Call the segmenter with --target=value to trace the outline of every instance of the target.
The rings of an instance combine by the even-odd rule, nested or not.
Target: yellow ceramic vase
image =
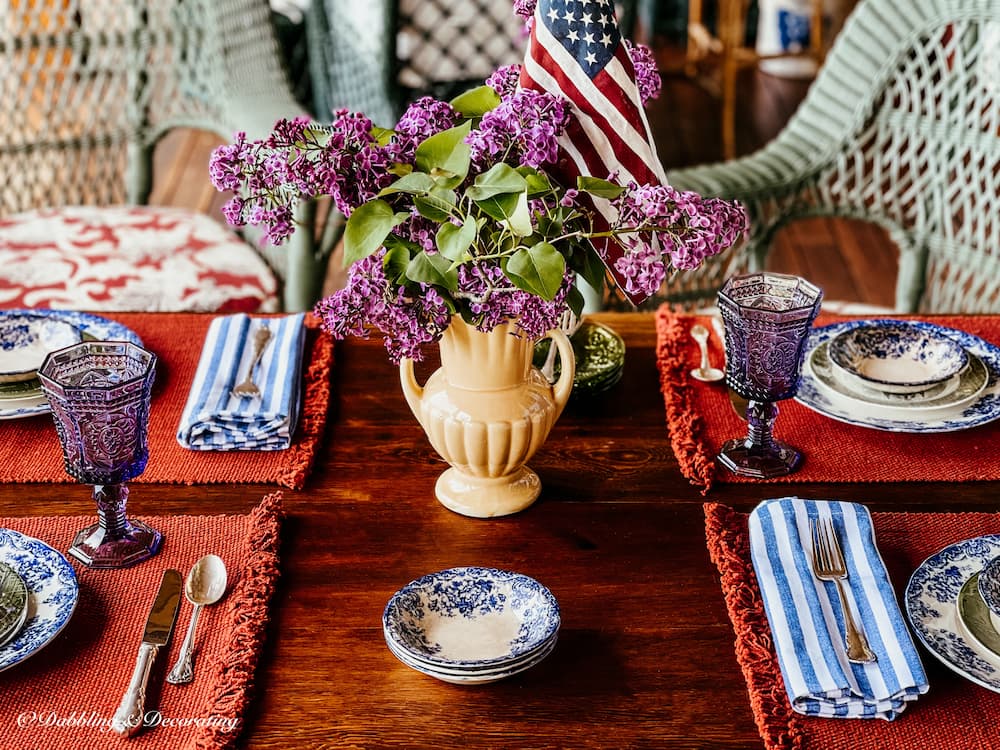
[[[449,509],[468,516],[485,518],[515,513],[535,502],[542,486],[536,473],[525,465],[544,442],[572,392],[575,364],[571,342],[560,330],[549,332],[561,359],[561,378],[552,386],[532,364],[534,341],[515,334],[515,324],[504,324],[484,334],[455,316],[439,343],[442,364],[422,388],[415,379],[412,360],[405,359],[400,363],[401,384],[408,403],[436,451],[452,466],[439,477],[435,489],[438,500]]]

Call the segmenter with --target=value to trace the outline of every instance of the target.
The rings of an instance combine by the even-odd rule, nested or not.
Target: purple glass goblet
[[[774,402],[792,397],[797,391],[804,347],[811,327],[820,307],[822,292],[817,286],[795,276],[760,271],[730,278],[719,292],[718,301],[724,324],[726,343],[726,384],[748,402],[747,412],[748,436],[744,439],[726,441],[718,457],[721,464],[736,474],[756,478],[767,478],[785,475],[797,470],[803,457],[799,451],[773,438],[773,426],[779,410]]]
[[[126,507],[129,490],[125,483],[144,472],[148,457],[147,429],[156,358],[154,354],[134,344],[123,342],[88,341],[48,354],[38,373],[42,388],[50,404],[56,429],[63,451],[66,472],[78,481],[94,485],[93,495],[97,504],[98,522],[78,532],[69,551],[70,555],[91,568],[120,568],[136,564],[156,554],[162,542],[161,534],[144,523],[126,519]]]

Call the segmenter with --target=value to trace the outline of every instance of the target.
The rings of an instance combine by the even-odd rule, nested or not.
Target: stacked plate
[[[461,567],[443,570],[414,580],[393,595],[383,612],[383,631],[388,648],[401,662],[418,671],[446,682],[457,684],[481,684],[497,681],[528,669],[541,661],[555,648],[560,622],[559,607],[551,592],[536,580],[518,573],[483,567]]]
[[[37,371],[48,353],[85,340],[126,340],[141,346],[141,341],[135,333],[121,324],[92,314],[60,310],[25,310],[0,311],[0,419],[12,419],[48,413],[49,407],[37,376]]]
[[[624,371],[625,351],[624,341],[615,331],[602,324],[585,319],[580,328],[570,337],[576,359],[576,367],[573,391],[573,397],[589,397],[609,389],[619,382]],[[534,364],[539,367],[544,363],[551,343],[549,339],[544,339],[535,347]],[[562,370],[557,359],[554,371],[556,379]]]
[[[995,692],[1000,692],[1000,535],[987,535],[954,543],[926,559],[911,576],[905,592],[906,612],[917,636],[934,656],[955,672],[978,684]]]
[[[828,417],[854,425],[898,432],[946,432],[970,428],[1000,418],[1000,348],[971,334],[925,322],[890,320],[859,320],[814,329],[809,338],[797,400]]]

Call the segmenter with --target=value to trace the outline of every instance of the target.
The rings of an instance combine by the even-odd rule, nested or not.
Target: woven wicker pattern
[[[848,20],[804,102],[779,136],[759,152],[730,162],[675,171],[669,176],[675,186],[744,201],[751,215],[751,232],[748,243],[695,273],[679,274],[650,307],[662,301],[713,301],[722,280],[731,272],[763,266],[773,235],[783,225],[799,217],[821,215],[855,217],[885,226],[901,253],[895,305],[900,312],[997,312],[1000,306],[1000,0],[862,0]]]
[[[271,26],[269,8],[264,0],[10,0],[0,12],[0,195],[0,216],[35,208],[82,204],[105,205],[146,202],[152,183],[152,150],[158,140],[173,126],[208,130],[228,139],[239,129],[257,138],[269,132],[276,118],[302,113],[288,87]],[[310,238],[298,236],[291,247],[305,259],[289,258],[289,251],[269,252],[268,259],[282,276],[290,264],[315,266]],[[297,267],[296,276],[307,276]]]

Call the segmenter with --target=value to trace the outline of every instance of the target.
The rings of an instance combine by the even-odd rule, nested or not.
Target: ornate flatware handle
[[[145,701],[147,684],[158,647],[148,643],[144,643],[140,646],[135,666],[128,688],[112,720],[112,727],[117,733],[131,737],[139,732],[142,726],[145,710],[144,705]]]

